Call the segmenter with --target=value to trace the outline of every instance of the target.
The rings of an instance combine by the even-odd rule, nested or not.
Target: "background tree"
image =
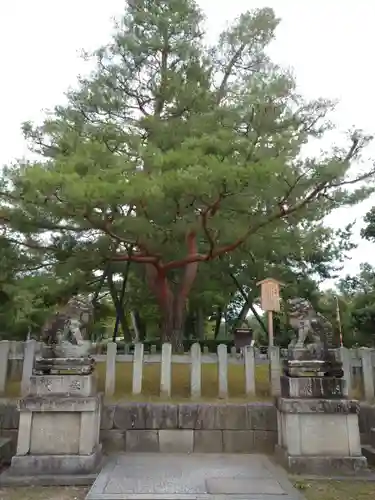
[[[348,275],[339,281],[338,286],[341,296],[341,304],[340,309],[344,310],[344,339],[346,333],[346,344],[349,346],[355,344],[366,346],[373,346],[375,343],[375,269],[368,263],[361,264],[359,273],[355,276]]]
[[[362,228],[361,233],[362,238],[372,242],[375,242],[375,207],[373,207],[370,211],[365,214],[364,220],[365,226]]]

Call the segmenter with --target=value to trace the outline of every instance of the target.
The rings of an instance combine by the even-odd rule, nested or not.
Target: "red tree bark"
[[[162,330],[162,340],[166,342],[171,342],[173,351],[176,352],[183,352],[183,339],[184,325],[187,301],[191,289],[195,280],[198,269],[198,262],[187,262],[184,267],[184,271],[181,282],[174,288],[169,281],[167,275],[167,270],[163,266],[156,264],[146,264],[146,272],[149,285],[156,297],[163,317]],[[197,242],[195,232],[190,232],[187,238],[188,255],[197,253]]]

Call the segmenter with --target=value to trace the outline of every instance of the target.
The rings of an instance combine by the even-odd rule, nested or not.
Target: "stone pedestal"
[[[290,472],[298,474],[335,475],[354,474],[360,471],[367,471],[367,460],[362,455],[358,422],[359,402],[343,398],[344,383],[342,379],[311,377],[292,378],[288,377],[282,377],[281,385],[282,389],[282,395],[277,401],[278,425],[278,444],[276,453],[280,461]]]
[[[330,400],[331,399],[344,399],[345,383],[344,379],[340,379],[333,377],[295,377],[281,376],[280,380],[281,392],[281,397],[286,398],[300,398],[307,399],[311,398],[316,399],[322,398]]]
[[[334,351],[321,349],[295,348],[288,350],[288,359],[283,362],[283,369],[284,375],[291,377],[312,376],[320,378],[327,377],[339,379],[343,377],[344,373],[342,369],[342,362],[336,358]]]
[[[19,401],[20,416],[17,451],[12,459],[9,475],[78,475],[94,473],[101,459],[101,447],[99,442],[101,399],[96,393],[96,383],[93,362],[90,358],[68,359],[41,360],[36,362],[33,374],[31,378],[29,394]]]

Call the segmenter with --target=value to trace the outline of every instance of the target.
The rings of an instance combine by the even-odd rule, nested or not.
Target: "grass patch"
[[[143,369],[142,396],[136,397],[131,394],[132,388],[132,364],[128,363],[116,363],[116,386],[113,398],[117,400],[124,398],[136,400],[151,400],[160,399],[160,363],[149,363],[144,365]],[[176,363],[172,365],[172,377],[171,398],[174,400],[183,400],[190,399],[190,364],[185,364]],[[245,393],[245,374],[243,365],[228,365],[228,390],[230,399],[243,400],[249,400]],[[204,364],[202,367],[202,399],[207,400],[216,400],[218,397],[218,369],[216,364]],[[260,365],[256,367],[256,381],[257,399],[267,398],[269,394],[268,365]],[[105,363],[99,363],[97,367],[99,390],[104,391],[105,379]]]
[[[375,497],[375,482],[344,480],[346,481],[303,481],[295,483],[295,487],[301,491],[307,500],[373,500]]]
[[[138,401],[160,400],[160,363],[148,363],[143,366],[142,396],[132,396],[132,363],[125,363],[117,362],[116,367],[116,384],[115,393],[112,399],[117,400],[124,399]],[[172,399],[177,401],[190,399],[190,364],[174,363],[172,367]],[[228,364],[228,388],[230,400],[249,400],[245,393],[245,374],[243,365]],[[202,364],[202,400],[212,401],[218,399],[218,371],[217,364]],[[269,398],[268,364],[256,366],[256,398],[251,398],[258,400]],[[12,380],[7,383],[5,397],[20,397],[20,380]],[[104,393],[106,363],[97,363],[98,390]]]

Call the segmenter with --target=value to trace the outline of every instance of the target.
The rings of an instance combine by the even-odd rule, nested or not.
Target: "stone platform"
[[[272,464],[268,458],[262,455],[228,454],[145,454],[130,453],[114,456],[110,459],[98,477],[87,496],[85,500],[224,500],[228,499],[259,500],[296,500],[302,498],[299,492],[293,488],[284,471]]]
[[[276,449],[276,456],[278,460],[290,472],[294,474],[339,475],[353,475],[359,472],[364,473],[368,472],[366,459],[362,454],[358,423],[359,401],[343,399],[308,399],[278,398],[277,402],[278,418],[278,445]]]
[[[101,410],[101,396],[96,395],[96,378],[94,372],[94,363],[91,358],[65,359],[56,358],[50,359],[43,358],[35,361],[27,395],[19,401],[18,408],[20,415],[16,455],[11,459],[11,467],[7,472],[9,476],[43,476],[90,475],[96,472],[102,460],[101,445],[99,441]]]
[[[101,446],[99,442],[99,429],[101,396],[81,397],[67,396],[63,397],[50,395],[52,396],[29,396],[19,401],[20,420],[17,451],[11,462],[10,474],[17,475],[50,474],[88,474],[95,470],[101,459]]]

